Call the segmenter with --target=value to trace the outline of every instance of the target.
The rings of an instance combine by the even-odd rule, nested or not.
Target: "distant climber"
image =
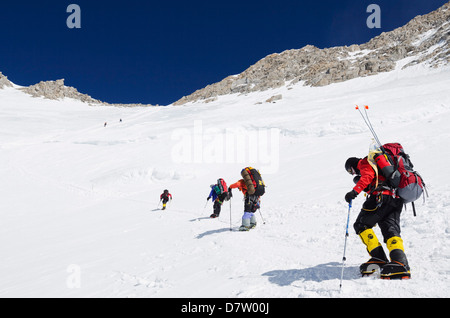
[[[167,202],[171,201],[172,199],[172,195],[168,192],[170,191],[166,189],[160,196],[160,202],[164,203],[163,204],[162,210],[165,210],[166,208]]]
[[[207,201],[208,201],[212,198],[213,203],[214,201],[213,208],[213,214],[210,215],[211,218],[215,218],[219,217],[221,211],[221,207],[224,201],[228,201],[229,200],[228,189],[225,180],[221,178],[217,180],[217,183],[210,186],[211,190],[209,196],[207,197]]]

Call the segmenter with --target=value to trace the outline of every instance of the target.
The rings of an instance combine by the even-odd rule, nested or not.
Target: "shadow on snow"
[[[282,286],[287,286],[298,280],[320,282],[328,280],[334,280],[336,279],[341,280],[342,263],[334,262],[329,262],[331,263],[317,265],[313,267],[301,269],[277,270],[270,271],[261,275],[269,277],[269,282]],[[343,279],[348,280],[354,279],[358,277],[359,269],[355,266],[353,267],[345,267]]]
[[[230,228],[228,227],[229,228],[224,228],[220,229],[207,231],[201,234],[197,235],[196,239],[200,239],[206,236],[219,233],[226,232],[230,232]]]

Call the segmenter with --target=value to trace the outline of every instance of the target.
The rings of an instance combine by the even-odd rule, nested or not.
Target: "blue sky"
[[[299,0],[256,1],[234,0],[223,1],[207,0],[162,1],[68,0],[42,0],[34,1],[3,1],[0,5],[0,70],[18,85],[31,85],[43,80],[53,80],[64,78],[66,85],[75,87],[81,92],[110,103],[137,103],[166,105],[207,85],[221,80],[229,75],[238,74],[268,54],[281,52],[288,49],[298,49],[308,44],[314,45],[320,48],[364,43],[382,32],[387,32],[403,25],[416,16],[426,14],[445,4],[447,0],[342,0],[303,1]],[[374,3],[381,7],[381,29],[369,29],[366,24],[368,5]],[[69,29],[65,23],[69,15],[66,10],[71,3],[81,7],[81,29]]]

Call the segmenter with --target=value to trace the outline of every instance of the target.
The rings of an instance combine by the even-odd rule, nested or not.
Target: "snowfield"
[[[187,298],[412,297],[450,297],[449,240],[450,185],[447,160],[450,154],[450,68],[432,69],[419,65],[410,68],[317,88],[305,87],[300,84],[251,94],[221,96],[214,102],[150,108],[121,108],[89,105],[73,100],[54,101],[33,98],[14,88],[0,89],[0,256],[0,297],[110,297]],[[362,194],[354,201],[351,213],[343,287],[339,288],[348,206],[343,197],[353,186],[352,177],[343,169],[347,157],[367,155],[372,137],[354,105],[370,105],[369,115],[381,142],[401,142],[428,186],[429,197],[416,202],[417,218],[409,204],[402,214],[402,233],[413,279],[405,281],[383,281],[376,278],[360,278],[358,268],[369,256],[352,226],[364,199]],[[257,212],[258,226],[249,232],[237,232],[243,212],[242,194],[235,190],[231,203],[225,202],[219,219],[209,219],[213,204],[206,202],[210,184],[223,177],[229,185],[239,180],[241,169],[248,165],[258,167],[268,188],[262,199],[261,213]],[[174,199],[166,212],[158,209],[159,195],[168,188]],[[275,103],[264,102],[279,93],[283,97]],[[382,241],[379,229],[374,230]]]

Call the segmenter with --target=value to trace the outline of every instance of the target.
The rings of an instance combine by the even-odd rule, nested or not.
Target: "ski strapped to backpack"
[[[251,195],[254,195],[261,196],[265,194],[265,185],[260,173],[257,169],[250,167],[245,167],[241,172],[241,176],[242,176],[247,188],[247,193]]]
[[[379,140],[367,114],[368,105],[364,107],[365,117],[362,113],[358,106],[355,107],[360,113],[379,147],[372,146],[369,152],[368,160],[378,176],[378,168],[382,175],[386,180],[386,184],[380,186],[386,186],[394,190],[397,195],[403,199],[404,203],[411,203],[413,207],[414,216],[416,216],[414,202],[421,197],[424,191],[428,196],[423,179],[417,171],[413,170],[414,167],[410,159],[409,155],[405,153],[403,146],[399,143],[389,143],[382,145]]]

